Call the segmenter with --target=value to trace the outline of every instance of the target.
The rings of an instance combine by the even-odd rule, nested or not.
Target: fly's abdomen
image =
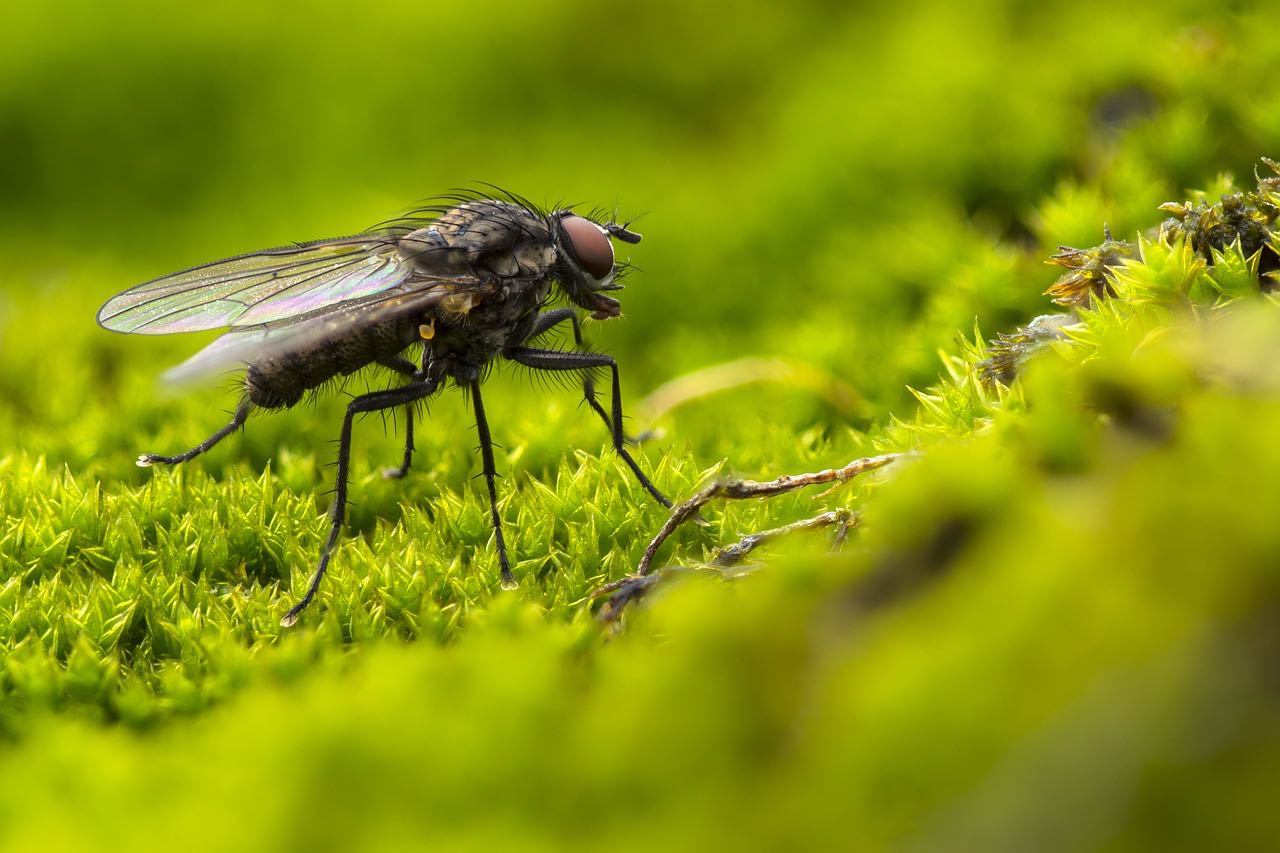
[[[297,346],[250,363],[245,378],[247,396],[252,404],[269,409],[289,407],[300,401],[305,393],[338,376],[352,373],[380,360],[388,359],[400,353],[417,339],[418,322],[409,318],[396,318],[379,323],[355,325],[325,336],[317,336]]]

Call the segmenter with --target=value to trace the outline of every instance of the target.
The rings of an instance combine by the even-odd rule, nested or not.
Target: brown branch
[[[593,600],[604,599],[596,616],[603,622],[615,622],[629,604],[641,598],[671,572],[676,571],[675,567],[653,572],[652,563],[656,552],[678,526],[691,519],[700,519],[699,509],[716,498],[736,499],[767,498],[812,485],[835,484],[834,488],[863,473],[883,467],[909,453],[893,453],[855,460],[841,468],[796,475],[789,475],[765,482],[734,479],[717,481],[705,487],[689,499],[675,506],[664,525],[648,546],[635,573],[601,586],[588,595]],[[745,536],[736,543],[719,550],[709,566],[714,569],[726,568],[739,562],[762,543],[795,531],[837,525],[832,548],[837,549],[842,546],[850,528],[858,524],[861,516],[847,509],[836,509],[780,527]]]
[[[746,535],[737,542],[732,545],[719,549],[711,561],[712,566],[725,568],[737,565],[759,546],[769,541],[797,531],[837,525],[837,530],[832,549],[838,549],[843,543],[849,528],[858,524],[859,516],[847,509],[842,508],[821,513],[814,517],[797,521],[783,526]]]
[[[615,623],[629,604],[640,599],[654,586],[661,582],[671,570],[667,569],[644,576],[631,574],[598,588],[589,594],[589,598],[593,600],[604,599],[596,615],[599,621],[605,623]]]
[[[738,564],[761,544],[793,532],[835,525],[836,531],[832,544],[832,550],[837,550],[843,545],[849,529],[859,523],[859,514],[840,508],[782,526],[745,536],[736,543],[719,550],[707,567],[717,572]],[[697,570],[672,566],[644,575],[632,574],[603,586],[591,594],[592,599],[603,599],[596,617],[602,622],[612,623],[618,620],[628,605],[644,597],[653,588],[673,574],[682,571]],[[720,571],[721,577],[727,577],[727,573]]]
[[[831,483],[843,483],[863,473],[880,468],[902,457],[900,452],[855,460],[841,468],[796,475],[785,475],[774,480],[764,482],[737,479],[717,481],[705,487],[689,499],[675,506],[667,520],[646,549],[637,568],[636,575],[642,577],[650,573],[656,552],[680,525],[697,515],[702,506],[717,498],[736,499],[767,498],[812,485]]]

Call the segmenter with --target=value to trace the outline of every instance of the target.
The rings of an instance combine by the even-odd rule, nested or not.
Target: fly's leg
[[[514,589],[517,585],[511,570],[503,534],[498,508],[495,482],[496,474],[491,437],[480,394],[480,386],[478,381],[472,381],[469,387],[474,409],[484,476],[486,480],[489,496],[492,523],[494,530],[501,571],[501,584],[504,589]]]
[[[544,333],[565,320],[571,320],[576,347],[582,349],[586,347],[581,330],[581,323],[576,311],[571,308],[560,308],[539,315],[533,331],[527,338],[532,339]],[[608,429],[612,431],[613,425],[609,415],[600,404],[597,398],[593,380],[589,374],[584,377],[582,389],[585,401],[597,413]],[[634,446],[639,444],[640,440],[624,433],[623,439],[626,444]]]
[[[545,333],[565,320],[572,320],[573,324],[575,340],[579,347],[583,345],[577,313],[573,308],[559,308],[541,314],[536,318],[534,327],[527,339],[533,339]]]
[[[143,454],[138,457],[136,464],[140,467],[150,467],[155,464],[176,465],[187,461],[209,450],[223,439],[241,427],[247,418],[251,407],[250,401],[246,398],[241,401],[236,410],[231,421],[204,441],[187,451],[177,455]]]
[[[325,572],[345,518],[351,441],[353,421],[358,414],[408,406],[432,394],[438,388],[435,380],[425,379],[419,382],[399,388],[370,393],[356,398],[348,405],[339,439],[334,501],[330,511],[330,532],[321,554],[318,566],[312,577],[304,595],[281,620],[281,625],[287,627],[296,623],[300,615],[312,601]]]
[[[405,443],[402,464],[396,468],[385,468],[382,472],[383,477],[389,479],[400,479],[406,476],[410,468],[413,454],[415,449],[413,436],[414,422],[414,413],[412,404],[405,407]],[[397,357],[380,362],[385,366],[413,380],[419,380],[423,378],[423,374],[415,364],[403,358]]]
[[[606,417],[615,450],[629,466],[637,480],[659,504],[667,508],[672,506],[671,502],[657,489],[643,472],[626,448],[618,366],[615,359],[605,354],[585,352],[565,352],[524,347],[515,347],[507,350],[505,355],[508,359],[535,369],[549,371],[577,371],[608,367],[612,373],[611,415]]]
[[[387,468],[382,471],[383,477],[389,479],[400,479],[406,476],[410,468],[414,449],[414,410],[412,404],[404,407],[405,423],[405,443],[402,464],[397,468]]]

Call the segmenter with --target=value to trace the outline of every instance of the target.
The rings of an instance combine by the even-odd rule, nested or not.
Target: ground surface
[[[665,3],[624,10],[582,2],[501,8],[401,3],[271,10],[236,1],[172,19],[164,5],[29,4],[0,37],[0,269],[0,838],[7,847],[357,849],[416,843],[449,849],[720,846],[906,849],[1248,849],[1272,816],[1265,794],[1280,761],[1276,708],[1280,389],[1270,374],[1280,334],[1260,254],[1157,238],[1162,205],[1249,190],[1280,150],[1279,56],[1267,3],[1207,19],[1187,3],[1118,16],[1109,5],[987,3],[978,11],[942,4],[773,4],[745,13]],[[350,523],[316,605],[289,631],[278,620],[303,588],[321,543],[344,391],[266,418],[182,470],[137,469],[139,452],[184,449],[223,423],[236,393],[226,385],[166,396],[155,378],[209,338],[113,336],[92,322],[101,300],[151,276],[231,253],[359,230],[437,191],[480,180],[641,217],[622,320],[586,325],[594,345],[618,356],[633,431],[659,430],[637,453],[657,484],[676,498],[721,474],[767,479],[901,450],[914,455],[834,490],[708,507],[659,551],[656,568],[683,567],[605,625],[587,594],[630,573],[667,515],[636,486],[574,391],[498,370],[486,386],[518,590],[501,590],[468,407],[455,391],[432,401],[411,477],[391,483],[378,472],[399,460],[398,424],[368,418],[357,426]],[[1043,264],[1059,247],[1102,244],[1104,223],[1126,245],[1072,331],[994,385],[980,343],[1062,308],[1041,294],[1063,271]],[[729,574],[699,567],[740,536],[840,508],[860,519],[838,552],[826,530],[769,543]],[[1249,209],[1269,234],[1265,193]],[[386,382],[357,376],[346,393]]]

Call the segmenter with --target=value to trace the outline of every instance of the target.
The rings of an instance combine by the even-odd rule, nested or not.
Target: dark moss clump
[[[1259,275],[1266,276],[1280,266],[1276,243],[1276,221],[1280,214],[1280,163],[1268,158],[1261,158],[1274,175],[1267,177],[1256,176],[1256,190],[1224,194],[1218,203],[1210,204],[1204,199],[1162,204],[1160,209],[1172,215],[1160,227],[1160,238],[1167,241],[1183,238],[1210,264],[1214,263],[1215,255],[1236,244],[1246,259],[1258,255]],[[1265,289],[1270,289],[1275,283],[1264,278],[1262,282]]]
[[[1242,296],[1275,290],[1280,262],[1280,162],[1265,157],[1261,159],[1274,175],[1256,176],[1255,190],[1223,193],[1218,202],[1210,204],[1203,193],[1195,193],[1189,201],[1164,203],[1158,208],[1172,216],[1133,242],[1114,239],[1106,226],[1102,244],[1084,249],[1063,246],[1046,262],[1068,270],[1044,292],[1056,303],[1076,309],[1096,310],[1107,300],[1160,301],[1172,298],[1211,305],[1222,304]],[[999,335],[987,348],[987,356],[974,364],[978,379],[987,386],[1011,383],[1024,363],[1052,341],[1066,338],[1063,329],[1077,321],[1075,313],[1043,315],[1012,333]],[[1163,247],[1163,251],[1187,252],[1181,282],[1164,283],[1140,270],[1154,247]]]

